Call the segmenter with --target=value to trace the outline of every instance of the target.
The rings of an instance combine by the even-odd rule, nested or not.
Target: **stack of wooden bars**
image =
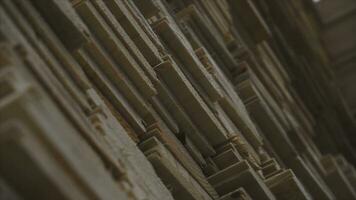
[[[259,0],[17,0],[0,0],[0,199],[18,200],[25,199],[78,200],[82,199],[163,200],[265,200],[284,199],[307,200],[356,199],[356,175],[353,149],[347,142],[347,135],[335,113],[340,111],[338,98],[327,99],[328,95],[336,95],[334,89],[325,84],[323,67],[318,66],[326,63],[321,46],[316,49],[312,21],[303,0],[288,2],[274,0],[267,2]],[[295,32],[293,36],[287,31],[293,24]],[[295,21],[292,25],[283,16]],[[299,12],[301,16],[289,17]]]

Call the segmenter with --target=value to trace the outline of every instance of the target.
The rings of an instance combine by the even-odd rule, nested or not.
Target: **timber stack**
[[[320,42],[319,32],[312,7],[307,0],[282,1],[246,0],[0,0],[0,199],[16,200],[25,199],[48,200],[114,199],[125,200],[281,200],[287,199],[304,200],[356,200],[356,157],[350,137],[356,129],[341,96],[333,85],[327,54]]]

